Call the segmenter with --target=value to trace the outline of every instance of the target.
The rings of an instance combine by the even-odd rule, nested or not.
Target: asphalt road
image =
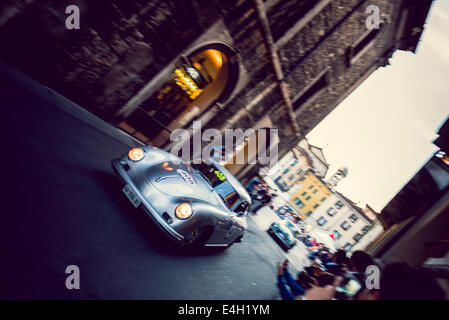
[[[43,299],[278,299],[279,295],[275,284],[276,261],[283,259],[284,254],[274,241],[250,218],[248,231],[242,242],[221,253],[188,252],[168,244],[167,239],[144,213],[134,209],[124,196],[110,166],[110,159],[119,156],[129,148],[129,140],[107,124],[92,120],[92,116],[72,107],[68,113],[62,100],[47,93],[45,99],[29,90],[45,91],[42,87],[26,84],[24,89],[3,75],[0,79],[0,89],[2,120],[2,166],[3,184],[0,229],[1,260],[0,265],[0,299]],[[80,271],[80,290],[68,290],[65,285],[67,265],[77,265]]]

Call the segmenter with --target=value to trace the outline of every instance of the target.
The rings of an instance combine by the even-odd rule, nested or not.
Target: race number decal
[[[219,180],[223,181],[227,179],[226,178],[221,172],[222,171],[216,170],[214,171],[215,175],[219,178]]]

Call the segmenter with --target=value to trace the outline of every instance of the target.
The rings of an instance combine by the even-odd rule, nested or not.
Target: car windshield
[[[283,224],[279,224],[279,226],[278,230],[287,238],[293,238],[293,236],[289,228],[288,228]]]
[[[235,203],[239,200],[239,196],[235,190],[221,171],[213,165],[202,162],[198,164],[192,163],[192,167],[198,171],[211,185],[214,189],[221,197],[225,203],[231,209]]]

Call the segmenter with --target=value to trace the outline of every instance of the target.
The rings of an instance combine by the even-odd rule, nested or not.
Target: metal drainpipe
[[[291,101],[288,92],[287,84],[283,80],[284,78],[282,68],[276,48],[274,44],[273,38],[271,32],[263,0],[254,0],[255,7],[257,11],[259,21],[262,27],[262,32],[265,44],[270,55],[270,59],[273,67],[277,82],[280,88],[281,94],[286,106],[290,121],[297,137],[300,138],[301,136],[300,129],[298,124],[296,120],[296,116],[293,110],[292,102]]]

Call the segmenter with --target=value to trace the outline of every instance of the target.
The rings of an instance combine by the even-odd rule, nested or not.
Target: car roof
[[[227,179],[228,181],[235,190],[240,197],[242,199],[248,202],[249,203],[251,203],[251,198],[249,194],[245,188],[234,175],[231,174],[226,168],[215,161],[211,159],[208,159],[214,166],[222,172]]]

